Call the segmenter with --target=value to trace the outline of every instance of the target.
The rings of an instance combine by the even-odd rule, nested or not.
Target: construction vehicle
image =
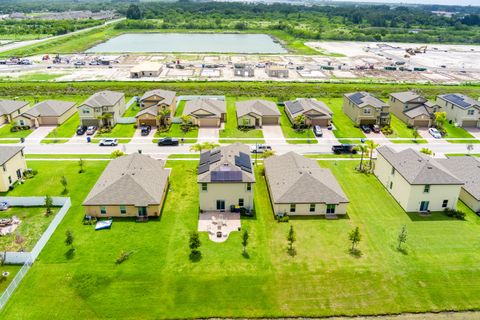
[[[408,48],[404,51],[407,51],[405,52],[412,56],[415,55],[416,55],[415,50],[412,48]]]
[[[52,63],[55,64],[60,64],[61,62],[61,58],[59,54],[58,54],[53,58]]]
[[[415,53],[426,53],[427,47],[426,45],[422,46],[421,46],[414,49]]]

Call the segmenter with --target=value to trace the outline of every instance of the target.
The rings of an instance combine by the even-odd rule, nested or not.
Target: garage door
[[[429,120],[414,120],[413,125],[415,127],[428,127],[430,122]]]
[[[58,123],[58,117],[41,117],[40,121],[41,123],[41,125],[57,125]]]
[[[263,116],[262,123],[264,125],[275,125],[279,124],[279,117],[274,116],[270,117],[266,116],[264,118]]]
[[[374,119],[363,119],[361,120],[360,121],[360,125],[364,125],[363,124],[367,125],[376,124],[376,120]]]
[[[95,119],[82,119],[81,122],[83,126],[98,126],[99,124],[99,120]]]
[[[328,126],[328,122],[329,123],[328,119],[312,119],[311,121],[311,125],[318,125],[322,127],[324,127]]]
[[[138,119],[138,124],[141,125],[149,125],[153,127],[156,127],[157,123],[156,124],[156,119]]]
[[[477,127],[477,121],[475,120],[464,120],[462,124],[462,127]]]
[[[218,119],[216,118],[207,118],[203,119],[199,119],[198,122],[199,126],[202,127],[218,127]]]

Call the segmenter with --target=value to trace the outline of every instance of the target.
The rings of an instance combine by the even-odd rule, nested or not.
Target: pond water
[[[260,53],[271,54],[288,52],[281,45],[268,35],[264,34],[218,34],[196,33],[132,33],[130,34],[124,34],[108,40],[89,49],[85,52],[94,53],[102,52],[105,53],[143,53],[166,52],[201,53]]]

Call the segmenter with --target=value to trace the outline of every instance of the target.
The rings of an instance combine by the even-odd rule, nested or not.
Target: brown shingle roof
[[[255,100],[249,100],[236,102],[236,109],[237,117],[241,117],[250,113],[254,113],[260,116],[280,116],[280,112],[276,104],[272,101],[262,100],[259,99]]]
[[[10,114],[24,107],[29,104],[29,103],[25,101],[11,100],[0,100],[0,116]]]
[[[106,91],[101,91],[96,93],[91,96],[86,100],[85,100],[83,104],[86,105],[93,107],[101,107],[106,106],[106,107],[115,105],[118,101],[124,97],[124,93],[120,92],[111,91],[105,90]]]
[[[47,117],[56,117],[62,115],[74,107],[76,103],[72,102],[57,100],[46,100],[36,104],[30,109],[23,113],[22,116],[31,117],[40,117],[38,116]]]
[[[158,104],[162,104],[171,105],[173,102],[176,96],[176,92],[167,90],[158,89],[154,89],[146,92],[144,94],[140,99],[140,101],[146,100],[147,99],[152,96],[156,95],[162,98],[158,103]]]

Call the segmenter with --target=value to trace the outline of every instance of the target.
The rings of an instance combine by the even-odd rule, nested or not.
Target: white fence
[[[55,206],[61,206],[61,208],[50,223],[47,229],[42,235],[34,247],[31,252],[6,252],[0,253],[3,257],[6,264],[23,264],[23,265],[10,284],[0,297],[0,309],[3,308],[28,271],[58,226],[65,216],[71,206],[70,198],[52,197],[54,207]],[[0,197],[0,202],[6,201],[12,206],[22,206],[26,207],[31,206],[43,206],[45,201],[45,197]]]
[[[120,117],[119,119],[118,117],[117,123],[120,124],[129,124],[136,123],[136,118],[134,117]]]

